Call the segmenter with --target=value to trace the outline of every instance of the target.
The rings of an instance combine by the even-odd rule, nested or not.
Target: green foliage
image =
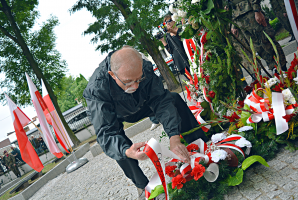
[[[84,77],[84,76],[80,74],[80,76],[76,78],[72,77],[73,76],[65,77],[62,80],[63,87],[61,92],[59,96],[57,96],[59,106],[62,112],[63,112],[79,104],[76,102],[82,102],[83,105],[86,106],[86,101],[83,97],[83,92],[86,87],[88,83],[88,82]]]
[[[227,180],[229,186],[235,186],[240,184],[241,182],[242,184],[244,172],[243,169],[240,168],[240,170],[239,168],[235,176],[233,177],[229,175],[229,178]]]
[[[262,7],[262,10],[265,14],[265,16],[269,17],[270,20],[274,20],[276,17],[276,16],[271,6],[271,8],[270,8],[266,5],[260,7]]]
[[[187,18],[189,18],[189,25],[186,25],[185,31],[180,36],[184,38],[190,38],[194,37],[198,40],[199,39],[198,32],[199,27],[204,28],[207,32],[207,42],[204,46],[205,52],[211,52],[210,61],[205,61],[202,67],[204,70],[204,74],[210,76],[210,82],[208,85],[209,91],[214,91],[216,96],[212,99],[213,107],[219,111],[226,110],[223,105],[219,102],[220,100],[231,104],[237,97],[244,98],[243,94],[242,83],[240,80],[239,65],[240,59],[238,52],[236,52],[231,43],[231,36],[228,34],[231,21],[232,13],[225,10],[224,9],[223,1],[219,0],[201,0],[199,3],[191,4],[191,0],[183,0],[181,8],[187,12]],[[204,78],[199,78],[200,86],[207,86],[206,82]],[[196,56],[196,65],[200,67],[199,60],[199,56]],[[193,30],[195,26],[197,29]]]
[[[242,169],[245,170],[254,163],[257,162],[258,162],[267,167],[269,167],[269,166],[266,161],[262,157],[258,155],[253,155],[255,156],[251,156],[244,160],[242,164]]]
[[[55,48],[55,43],[56,37],[54,33],[54,29],[59,23],[56,17],[52,17],[42,24],[39,30],[33,30],[33,27],[38,16],[38,12],[36,9],[39,1],[33,0],[24,1],[18,0],[13,1],[6,1],[8,6],[12,6],[11,12],[20,31],[24,39],[26,44],[33,55],[35,60],[42,71],[46,79],[53,89],[58,95],[62,88],[60,81],[65,75],[67,63],[61,59],[61,55]],[[26,105],[31,104],[30,94],[28,97],[28,91],[29,91],[25,76],[25,72],[27,72],[37,86],[37,88],[40,88],[40,82],[35,75],[29,62],[24,54],[20,44],[10,38],[16,38],[15,33],[7,17],[2,10],[0,12],[0,24],[2,27],[0,30],[0,39],[1,43],[0,48],[0,73],[4,73],[5,77],[0,79],[0,88],[2,88],[0,97],[0,101],[5,102],[3,92],[6,92],[10,97],[15,102],[19,105]]]
[[[164,189],[162,185],[159,185],[157,186],[152,190],[149,198],[148,199],[150,200],[156,197],[160,194],[164,193]],[[170,186],[168,183],[168,188]]]
[[[278,19],[277,16],[276,18],[270,21],[269,22],[271,26],[272,26],[275,31],[278,31],[282,26],[282,25]]]
[[[84,34],[94,35],[91,42],[95,44],[99,44],[96,49],[102,52],[107,52],[110,50],[115,50],[120,48],[124,45],[128,45],[133,46],[145,53],[145,48],[140,37],[147,35],[154,41],[153,32],[156,28],[163,20],[161,14],[166,8],[168,5],[162,0],[142,0],[126,1],[112,0],[98,1],[80,0],[71,8],[71,12],[73,13],[82,9],[85,8],[96,18],[96,21],[88,27]],[[145,29],[145,32],[141,31]]]

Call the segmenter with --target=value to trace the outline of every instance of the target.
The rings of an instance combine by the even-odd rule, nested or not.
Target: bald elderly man
[[[146,142],[134,143],[125,135],[123,128],[123,122],[137,122],[146,117],[156,116],[158,120],[163,126],[170,139],[170,149],[186,162],[190,162],[190,158],[186,148],[180,141],[179,134],[191,130],[199,125],[193,115],[178,93],[171,93],[163,87],[162,81],[157,77],[153,71],[151,62],[142,59],[142,57],[134,48],[123,48],[117,51],[112,52],[101,62],[91,77],[83,95],[87,102],[89,114],[97,136],[97,141],[107,156],[114,158],[124,172],[127,177],[130,178],[137,188],[139,195],[138,199],[145,199],[144,193],[144,189],[148,183],[148,179],[141,170],[138,164],[138,160],[144,160],[148,158],[144,152],[139,149],[144,146]],[[202,130],[198,130],[184,137],[185,140],[189,143],[201,137],[206,143],[208,139]]]

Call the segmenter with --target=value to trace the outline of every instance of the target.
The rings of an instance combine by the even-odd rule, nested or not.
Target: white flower
[[[231,116],[234,112],[233,110],[228,109],[226,114],[227,116]]]
[[[236,141],[235,145],[236,145],[242,148],[243,147],[247,147],[251,148],[252,146],[250,142],[244,138],[242,136],[242,138]]]
[[[201,1],[199,0],[192,0],[191,3],[192,4],[199,2]]]
[[[283,90],[282,93],[285,100],[288,101],[292,96],[293,98],[293,96],[290,90],[289,89],[288,87],[287,89]]]
[[[278,81],[278,78],[274,77],[275,78],[270,78],[265,84],[266,87],[269,88],[277,83],[278,83],[279,79]]]
[[[226,135],[223,133],[218,133],[213,135],[212,134],[211,140],[214,144],[226,138]]]
[[[291,104],[295,104],[296,102],[295,98],[293,97],[292,96],[289,100],[290,105]]]
[[[179,17],[177,13],[174,13],[172,16],[172,20],[174,21],[178,21]]]
[[[169,7],[169,11],[174,14],[175,13],[177,13],[177,9],[173,7],[173,5],[172,3]],[[175,20],[174,19],[174,21],[175,21]]]
[[[295,81],[295,82],[298,86],[298,75],[297,77],[292,80]]]
[[[226,158],[227,154],[227,152],[223,150],[217,150],[211,153],[211,159],[212,161],[217,163],[218,162],[220,161],[218,160],[224,160]]]
[[[239,127],[238,132],[242,132],[246,131],[251,130],[254,128],[250,126],[244,126],[240,128]]]
[[[181,10],[178,11],[178,16],[184,18],[186,17],[187,14],[188,13]]]

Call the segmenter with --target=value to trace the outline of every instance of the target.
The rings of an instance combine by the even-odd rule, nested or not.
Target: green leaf
[[[243,124],[247,125],[246,120],[247,122],[247,120],[251,115],[251,113],[243,111],[241,114],[241,120],[243,123]],[[249,110],[250,108],[249,109],[248,105],[245,104],[244,109]]]
[[[162,185],[160,185],[156,186],[151,192],[151,196],[150,194],[149,200],[153,199],[154,198],[163,193],[164,193],[164,189]]]
[[[203,11],[203,13],[208,14],[209,14],[214,7],[214,5],[213,0],[208,0],[207,5],[207,9]]]
[[[267,167],[269,167],[268,163],[265,160],[265,159],[260,156],[256,155],[252,155],[254,156],[251,156],[245,159],[242,164],[242,169],[245,170],[254,163],[258,161],[258,162]]]
[[[227,180],[228,185],[231,186],[235,186],[240,184],[241,182],[242,184],[244,172],[243,171],[240,167],[238,170],[238,171],[234,177],[233,178],[230,174],[229,177]]]

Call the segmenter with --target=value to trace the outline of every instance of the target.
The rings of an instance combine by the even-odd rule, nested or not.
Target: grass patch
[[[19,194],[19,192],[15,192],[11,194],[9,192],[14,188],[12,188],[9,190],[0,197],[0,200],[6,200],[18,194]]]
[[[289,32],[284,29],[282,29],[282,31],[276,34],[275,39],[278,41],[286,38],[290,36]]]

